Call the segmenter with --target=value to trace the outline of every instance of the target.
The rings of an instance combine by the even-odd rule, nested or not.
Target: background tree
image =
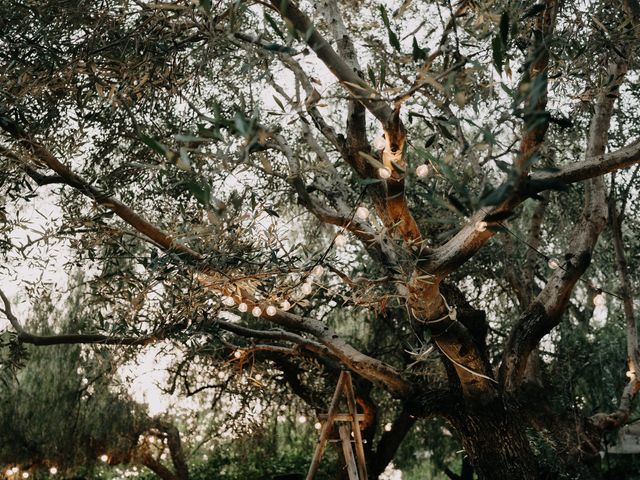
[[[443,418],[458,438],[480,478],[597,478],[601,435],[629,421],[637,388],[637,339],[633,303],[634,276],[627,263],[638,247],[631,234],[637,227],[635,176],[623,170],[640,161],[636,107],[637,1],[569,3],[552,0],[541,2],[338,2],[327,0],[299,4],[274,0],[270,2],[69,3],[52,1],[38,7],[17,1],[2,4],[1,128],[2,192],[6,199],[2,244],[7,278],[24,268],[52,269],[52,257],[90,272],[86,301],[96,303],[96,333],[37,336],[23,329],[5,295],[4,310],[21,342],[40,344],[87,342],[137,346],[167,340],[185,349],[187,361],[174,372],[187,388],[182,370],[193,364],[205,371],[254,372],[279,380],[316,411],[322,411],[341,368],[355,373],[371,477],[381,473],[419,419]],[[626,368],[620,358],[603,357],[614,393],[589,395],[594,379],[575,354],[607,337],[623,352],[619,328],[626,324]],[[39,218],[29,203],[46,204],[51,213]],[[614,248],[598,239],[609,235]],[[20,285],[33,296],[36,286]]]
[[[77,344],[41,349],[28,346],[20,357],[23,363],[17,371],[5,363],[2,371],[4,384],[0,401],[0,414],[1,434],[0,463],[3,467],[3,475],[10,478],[23,478],[24,473],[37,476],[57,475],[66,478],[74,478],[91,473],[102,465],[135,464],[147,467],[164,480],[187,480],[188,470],[179,432],[173,424],[162,418],[150,418],[143,407],[132,400],[123,383],[116,374],[117,363],[106,347],[87,347]],[[91,325],[90,309],[82,305],[82,287],[72,294],[63,311],[57,310],[47,296],[42,297],[28,326],[33,332],[48,333],[50,318],[57,318],[56,324],[71,331],[85,329]],[[5,338],[14,334],[4,333]]]

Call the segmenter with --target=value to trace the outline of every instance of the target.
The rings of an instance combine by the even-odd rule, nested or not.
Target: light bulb
[[[369,211],[366,207],[362,206],[360,206],[356,209],[355,214],[359,219],[366,220],[369,215]]]
[[[389,179],[391,176],[391,171],[389,168],[385,167],[382,167],[378,169],[378,176],[382,179]]]
[[[234,353],[234,357],[237,359],[241,358],[242,356],[242,351],[240,350],[236,350]]]
[[[288,311],[291,307],[291,305],[289,301],[288,300],[284,300],[280,305],[281,309],[284,311]]]
[[[424,177],[428,175],[429,173],[429,166],[424,164],[422,164],[417,167],[415,172],[417,177]]]
[[[385,136],[379,135],[373,140],[372,145],[376,150],[383,150],[386,146],[386,141],[384,137]]]
[[[219,371],[217,375],[220,380],[221,378],[221,380],[225,378],[225,372],[223,371]],[[234,355],[235,357],[235,354]]]
[[[230,307],[235,305],[235,301],[232,297],[226,296],[225,298],[224,296],[222,303],[227,306],[231,306]]]
[[[550,258],[548,261],[548,265],[550,269],[554,270],[559,268],[560,266],[560,265],[559,261],[555,258]]]
[[[487,227],[487,222],[483,221],[477,221],[475,225],[475,230],[478,232],[482,232],[486,231]]]
[[[266,312],[268,316],[272,316],[276,315],[277,311],[276,307],[272,305],[269,305],[266,310]]]
[[[314,428],[317,430],[320,430],[322,426],[323,425],[319,422],[317,422],[314,424]]]
[[[347,242],[347,240],[346,236],[342,234],[339,234],[335,237],[334,242],[335,246],[340,248],[345,246]]]
[[[598,294],[594,296],[593,301],[594,305],[597,306],[601,306],[605,305],[606,301],[606,300],[603,294],[602,293],[598,293]]]
[[[388,432],[391,431],[392,427],[392,424],[390,423],[386,423],[384,426],[384,430]]]
[[[324,268],[320,265],[316,265],[313,269],[311,273],[313,275],[317,277],[321,276],[324,272]]]
[[[23,472],[22,477],[22,478],[26,479],[30,477],[28,476],[30,476],[28,472]]]
[[[258,306],[254,306],[251,312],[253,316],[257,317],[261,316],[262,312],[262,309]]]
[[[108,456],[105,454],[104,454],[100,456],[100,460],[105,463],[108,461]]]
[[[55,467],[51,467],[49,470],[50,474],[52,475],[56,475],[58,473],[58,469]]]
[[[304,415],[300,415],[297,420],[298,420],[298,422],[302,424],[303,422],[304,424],[307,420],[307,419]]]
[[[248,311],[248,307],[246,303],[243,302],[238,305],[238,310],[241,312],[246,312]]]
[[[309,283],[304,283],[301,288],[301,292],[305,295],[307,295],[311,294],[312,290],[312,285]]]

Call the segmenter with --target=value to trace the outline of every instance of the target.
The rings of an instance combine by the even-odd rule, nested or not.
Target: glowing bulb
[[[388,432],[391,431],[392,427],[392,424],[390,423],[386,423],[384,426],[384,430]]]
[[[384,137],[385,136],[379,135],[381,136],[378,136],[373,140],[372,145],[376,150],[383,150],[386,146],[386,141]]]
[[[277,311],[276,307],[272,305],[269,305],[266,310],[266,312],[268,316],[272,316],[276,315]]]
[[[321,276],[324,272],[324,268],[320,265],[316,265],[313,269],[311,273],[313,275],[317,277]]]
[[[254,379],[258,381],[260,381],[262,379],[262,375],[259,373],[258,373],[254,375]]]
[[[231,297],[227,296],[225,297],[224,297],[222,302],[225,306],[229,306],[230,307],[235,305],[235,300]]]
[[[389,179],[391,176],[391,171],[389,168],[385,167],[382,167],[378,169],[378,176],[382,179]]]
[[[319,422],[317,422],[314,424],[314,428],[317,430],[320,430],[322,426],[323,425]]]
[[[336,247],[343,247],[346,245],[347,241],[347,240],[346,236],[342,234],[338,234],[335,238],[334,241],[334,245],[335,243]]]
[[[240,350],[236,350],[234,353],[234,357],[237,359],[241,358],[242,356],[242,351]]]
[[[605,305],[606,301],[604,296],[602,293],[598,293],[593,299],[593,302],[595,306],[601,306]]]
[[[360,206],[355,210],[355,215],[359,218],[363,220],[367,219],[369,215],[369,211],[366,207],[362,206]]]
[[[482,232],[486,231],[487,227],[487,222],[483,221],[477,221],[475,225],[475,230],[478,232]]]
[[[559,268],[560,266],[560,265],[559,261],[555,258],[550,258],[548,261],[548,265],[550,269],[554,270]]]
[[[246,312],[248,311],[248,307],[246,303],[243,302],[238,305],[238,310],[241,312]]]
[[[304,283],[301,288],[301,292],[305,295],[307,295],[311,294],[312,290],[312,285],[309,283]]]
[[[306,422],[307,420],[307,419],[304,415],[300,415],[297,420],[298,420],[298,422],[302,424]]]
[[[29,473],[27,472],[23,472],[22,477],[22,478],[26,479],[29,478]]]
[[[415,172],[417,177],[424,177],[428,175],[429,173],[429,166],[424,164],[422,164],[417,167]]]
[[[225,372],[221,371],[217,373],[217,375],[220,380],[221,378],[221,380],[225,378]],[[234,355],[235,357],[235,354]]]
[[[291,307],[291,305],[289,301],[288,300],[284,300],[280,305],[281,309],[284,311],[288,311]]]
[[[18,473],[19,472],[19,468],[16,466],[11,469],[11,473],[14,474]]]
[[[104,454],[100,456],[100,460],[105,463],[108,461],[108,455]]]
[[[258,317],[262,314],[262,309],[258,306],[253,307],[253,308],[251,312],[253,316]]]
[[[8,476],[11,476],[13,473],[12,469],[7,469],[5,473],[7,477]]]

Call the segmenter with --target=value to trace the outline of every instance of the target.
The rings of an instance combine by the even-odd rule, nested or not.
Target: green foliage
[[[114,381],[115,366],[109,351],[104,348],[88,348],[77,345],[67,346],[63,345],[44,348],[29,347],[23,366],[0,394],[0,465],[19,465],[33,473],[40,469],[46,472],[50,466],[56,466],[60,472],[70,474],[78,468],[92,469],[102,453],[114,458],[127,458],[138,440],[138,435],[146,426],[145,414]],[[31,322],[26,327],[40,333],[50,333],[48,319],[64,317],[58,327],[71,330],[81,324],[86,324],[86,316],[90,312],[80,304],[81,293],[77,292],[67,303],[65,310],[56,310],[46,298],[42,299]]]

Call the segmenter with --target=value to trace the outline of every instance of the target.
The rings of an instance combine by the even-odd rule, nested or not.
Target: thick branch
[[[528,188],[532,193],[542,191],[554,186],[567,185],[610,173],[631,166],[640,162],[640,140],[613,152],[600,154],[593,156],[588,155],[584,161],[572,163],[564,166],[557,171],[534,172],[530,175]]]
[[[294,27],[305,39],[310,48],[315,52],[318,57],[336,77],[348,91],[368,109],[383,125],[387,125],[392,118],[393,110],[388,106],[377,92],[363,80],[357,74],[347,62],[339,56],[333,48],[317,30],[306,15],[291,1],[271,0],[271,5],[283,18],[291,23]]]
[[[592,252],[607,220],[607,208],[603,177],[596,177],[586,185],[585,204],[581,220],[573,230],[567,256],[569,261],[553,275],[527,311],[523,315],[514,328],[507,342],[500,375],[507,391],[514,391],[522,381],[530,354],[540,340],[554,328],[559,322],[575,285],[590,264]],[[600,93],[592,119],[588,136],[587,155],[592,158],[603,154],[608,141],[608,132],[613,111],[613,107],[618,91],[628,67],[627,60],[621,58],[610,66],[610,80]]]

